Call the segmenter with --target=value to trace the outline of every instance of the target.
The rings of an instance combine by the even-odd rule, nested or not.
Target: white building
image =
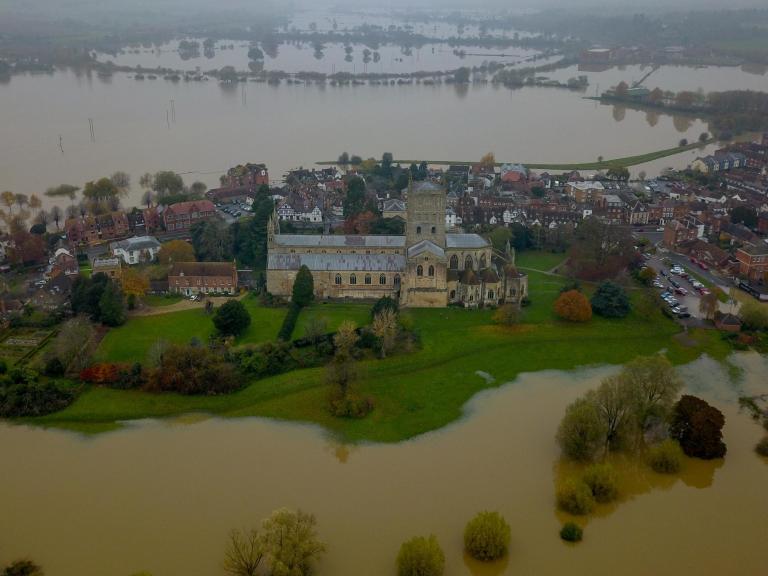
[[[110,243],[110,249],[113,255],[123,260],[124,264],[131,265],[153,261],[160,250],[161,244],[155,237],[149,236],[143,236],[130,238],[117,242]]]

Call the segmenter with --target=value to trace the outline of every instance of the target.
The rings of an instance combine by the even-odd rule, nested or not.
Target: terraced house
[[[450,234],[445,232],[446,190],[429,181],[413,185],[408,194],[405,235],[293,235],[280,233],[278,215],[273,215],[268,227],[268,249],[267,289],[274,295],[290,297],[297,272],[301,266],[307,266],[313,275],[317,299],[373,299],[388,296],[398,299],[402,306],[425,307],[441,307],[453,303],[474,307],[505,302],[519,303],[527,294],[527,275],[516,271],[512,250],[501,253],[493,250],[488,241],[476,234]]]
[[[169,232],[188,230],[197,223],[214,217],[216,212],[215,207],[209,200],[198,200],[194,201],[182,202],[167,207],[162,213],[165,229]]]

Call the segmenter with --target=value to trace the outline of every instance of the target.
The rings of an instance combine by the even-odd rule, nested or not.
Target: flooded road
[[[234,527],[252,527],[276,507],[298,507],[316,514],[320,534],[329,548],[319,567],[321,576],[391,576],[399,544],[413,535],[435,533],[446,551],[446,575],[536,574],[645,575],[651,574],[756,575],[765,574],[764,550],[768,535],[768,463],[752,451],[763,430],[737,409],[736,398],[743,393],[768,392],[768,359],[748,353],[734,360],[743,369],[740,379],[731,384],[723,367],[705,358],[681,369],[689,390],[718,406],[726,414],[725,439],[729,452],[724,462],[687,462],[679,478],[661,477],[630,463],[621,468],[624,497],[618,505],[588,519],[584,541],[574,548],[558,540],[560,521],[554,507],[554,482],[559,460],[554,435],[566,405],[616,368],[529,374],[502,388],[482,393],[467,405],[467,418],[444,429],[398,445],[341,446],[313,427],[253,419],[221,420],[192,416],[171,421],[141,423],[116,432],[86,438],[73,433],[0,424],[0,454],[4,463],[0,479],[0,563],[26,554],[40,562],[52,576],[121,576],[148,569],[155,576],[218,576],[227,534]],[[499,510],[512,526],[510,557],[504,565],[478,566],[462,557],[463,525],[481,509]]]

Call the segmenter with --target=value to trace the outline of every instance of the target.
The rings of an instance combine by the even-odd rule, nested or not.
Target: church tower
[[[272,215],[270,217],[267,226],[267,244],[269,249],[275,248],[275,236],[279,234],[279,219],[275,208]]]
[[[424,240],[429,240],[441,248],[445,248],[445,220],[446,190],[429,180],[410,184],[408,193],[407,204],[406,239],[406,246],[410,247]]]

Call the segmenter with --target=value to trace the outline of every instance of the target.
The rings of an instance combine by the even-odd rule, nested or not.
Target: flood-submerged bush
[[[610,502],[616,499],[618,495],[618,480],[617,475],[613,467],[609,464],[594,464],[587,468],[582,476],[582,480],[589,488],[596,502],[605,503]]]
[[[578,542],[582,540],[583,536],[583,529],[574,522],[568,522],[563,525],[560,531],[560,536],[562,540],[569,542]]]
[[[768,436],[766,436],[756,445],[755,450],[760,456],[768,457]]]
[[[398,576],[442,576],[445,564],[445,556],[435,536],[425,537],[415,537],[402,544],[397,559]]]
[[[475,559],[483,561],[492,561],[500,558],[507,554],[511,533],[510,526],[500,514],[496,512],[485,511],[479,513],[466,525],[464,533],[464,543],[466,552]]]
[[[678,443],[672,439],[668,439],[651,447],[648,454],[647,460],[650,467],[657,473],[670,474],[676,473],[681,469],[684,455],[682,449]]]
[[[556,498],[558,508],[573,515],[584,515],[588,514],[594,509],[595,503],[595,499],[589,486],[582,481],[567,480],[558,488]]]

